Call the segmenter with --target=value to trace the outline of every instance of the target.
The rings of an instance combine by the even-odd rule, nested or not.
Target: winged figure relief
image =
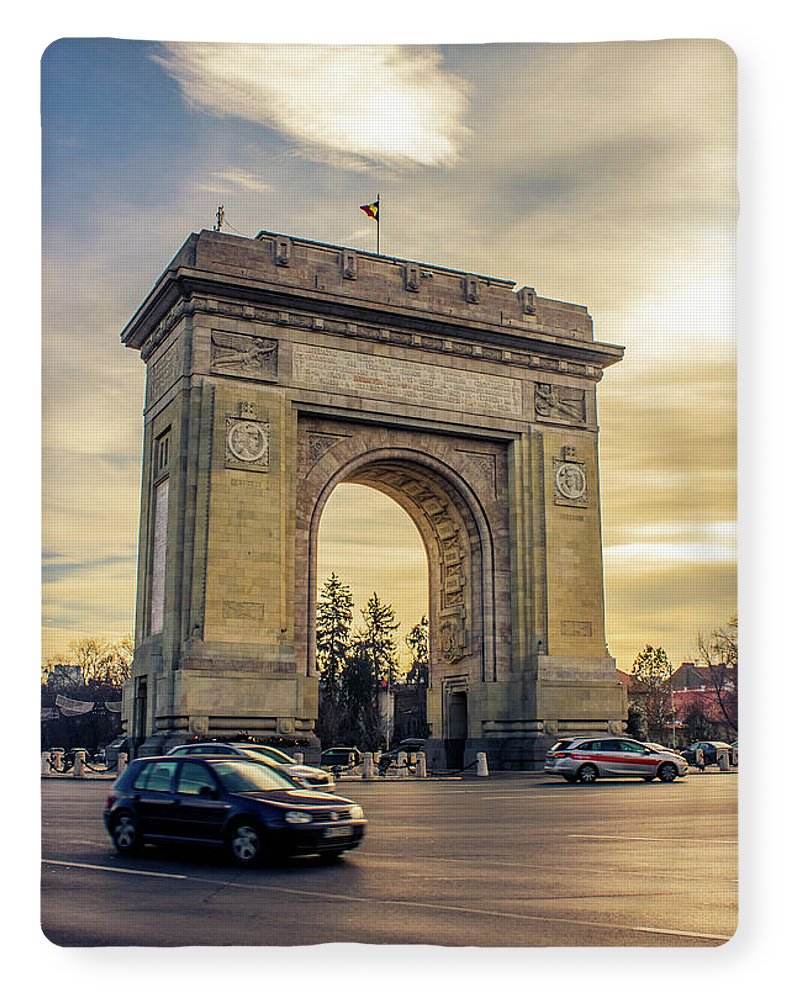
[[[220,368],[242,373],[273,373],[276,368],[277,341],[258,337],[253,338],[215,331],[212,335],[212,364],[214,368]]]

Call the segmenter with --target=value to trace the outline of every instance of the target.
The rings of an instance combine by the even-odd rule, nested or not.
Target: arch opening
[[[319,524],[315,599],[320,610],[325,600],[325,615],[317,614],[318,627],[327,643],[343,610],[330,614],[328,605],[344,606],[344,595],[354,601],[345,624],[346,666],[354,658],[356,643],[365,631],[365,618],[370,600],[392,610],[396,631],[392,633],[398,667],[387,687],[376,698],[385,744],[394,745],[406,737],[427,737],[428,661],[412,670],[416,649],[407,642],[414,629],[423,633],[421,622],[428,622],[429,600],[427,552],[422,538],[408,511],[386,494],[368,485],[346,482],[336,486],[324,507]],[[337,675],[331,651],[324,647],[325,669],[331,674],[320,683],[317,730],[323,744],[355,742],[356,724],[346,718],[344,691],[346,680],[341,673]],[[320,668],[322,659],[316,634],[316,661]]]
[[[345,461],[327,462],[324,468],[313,469],[313,489],[306,489],[307,503],[303,508],[309,582],[307,598],[305,665],[308,676],[318,674],[315,648],[317,591],[321,585],[318,556],[319,527],[324,509],[335,489],[342,484],[368,487],[394,500],[411,519],[424,546],[428,570],[429,672],[427,696],[427,736],[447,753],[452,732],[460,753],[470,732],[467,727],[466,694],[471,687],[496,679],[494,604],[494,550],[492,533],[483,508],[467,480],[459,472],[428,453],[396,448],[371,449]]]

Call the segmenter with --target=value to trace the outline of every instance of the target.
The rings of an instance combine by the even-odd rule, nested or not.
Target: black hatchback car
[[[721,751],[728,751],[729,762],[733,764],[733,755],[732,748],[728,743],[717,741],[700,741],[692,744],[688,749],[680,751],[685,760],[689,763],[693,765],[697,764],[696,752],[698,748],[703,749],[704,766],[706,766],[717,763],[718,755]]]
[[[246,866],[288,855],[318,854],[329,861],[360,845],[367,824],[361,807],[350,800],[304,787],[280,770],[257,761],[240,758],[190,758],[169,756],[140,758],[132,762],[116,782],[105,806],[104,822],[119,854],[135,853],[144,843],[178,843],[224,847],[235,862]]]

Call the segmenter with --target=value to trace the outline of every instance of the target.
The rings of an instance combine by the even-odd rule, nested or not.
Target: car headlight
[[[299,811],[292,811],[285,812],[284,818],[286,823],[293,824],[304,824],[312,822],[313,817],[310,813]]]
[[[357,805],[352,805],[350,809],[350,818],[355,819],[364,819],[364,812],[361,806]]]

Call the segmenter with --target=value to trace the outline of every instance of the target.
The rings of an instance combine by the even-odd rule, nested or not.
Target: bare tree
[[[718,705],[727,726],[735,732],[738,732],[738,619],[734,615],[725,625],[716,629],[705,638],[699,634],[697,638],[698,654],[708,668],[709,686],[713,688]]]
[[[133,643],[130,635],[112,643],[97,637],[86,637],[71,643],[71,661],[79,668],[84,684],[104,684],[119,687],[130,677],[133,654]]]
[[[649,737],[653,739],[662,739],[668,727],[671,723],[673,710],[670,683],[673,667],[663,648],[646,645],[633,663],[633,675],[636,681],[634,692],[643,708]]]

